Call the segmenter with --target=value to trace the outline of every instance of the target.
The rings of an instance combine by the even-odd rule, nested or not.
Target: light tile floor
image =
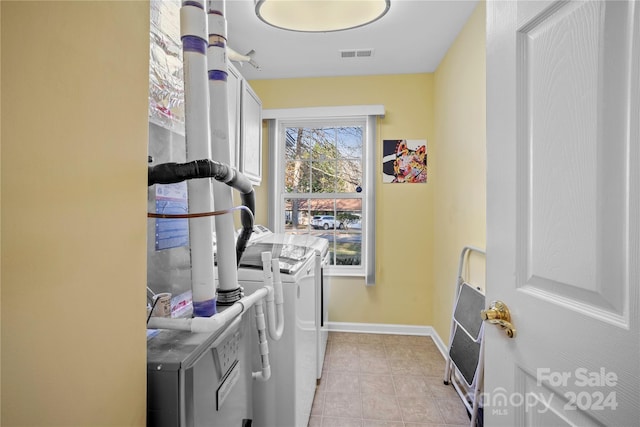
[[[469,426],[469,418],[460,398],[451,385],[445,387],[443,380],[445,360],[430,337],[347,333],[331,332],[329,337],[322,379],[316,391],[308,427],[420,427]]]

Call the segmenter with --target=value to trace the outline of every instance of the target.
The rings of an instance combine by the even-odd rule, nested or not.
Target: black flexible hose
[[[242,230],[236,242],[236,253],[238,265],[253,231],[253,218],[251,214],[255,215],[255,193],[252,185],[248,178],[227,165],[208,159],[202,159],[184,163],[166,163],[148,167],[148,185],[176,183],[191,179],[206,178],[213,178],[230,186],[240,192],[242,204],[252,212],[241,211],[241,218]]]
[[[214,178],[219,181],[225,181],[228,176],[234,171],[229,166],[209,159],[202,159],[184,163],[166,163],[153,166],[149,166],[148,179],[148,185],[151,186],[157,183],[164,184],[176,183],[191,179],[204,178]],[[229,181],[232,177],[233,176],[229,176]]]
[[[242,256],[250,239],[253,229],[253,220],[255,213],[255,194],[252,188],[250,193],[247,194],[241,193],[241,197],[242,205],[246,206],[251,211],[252,215],[245,211],[241,211],[241,219],[242,229],[240,234],[237,239],[236,244],[237,265],[239,266]]]

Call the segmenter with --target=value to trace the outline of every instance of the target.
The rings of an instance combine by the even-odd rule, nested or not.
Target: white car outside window
[[[344,225],[342,222],[336,223],[334,216],[314,216],[311,222],[311,226],[315,229],[319,229],[321,228],[326,230],[332,228],[330,229],[336,228],[343,229]]]

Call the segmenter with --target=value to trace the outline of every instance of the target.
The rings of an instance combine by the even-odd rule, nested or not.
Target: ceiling
[[[251,50],[255,51],[253,58],[261,69],[257,69],[246,63],[238,68],[247,80],[312,77],[418,73],[435,71],[440,62],[473,11],[478,0],[391,0],[389,11],[385,16],[369,25],[349,30],[327,33],[305,33],[282,30],[269,26],[256,17],[254,10],[254,0],[226,0],[229,46],[238,53],[245,54]],[[341,58],[340,50],[364,50],[373,49],[372,57]]]

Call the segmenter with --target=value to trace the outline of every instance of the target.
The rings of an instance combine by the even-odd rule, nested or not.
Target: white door
[[[487,187],[487,302],[500,299],[509,307],[517,336],[511,340],[498,325],[485,324],[486,337],[485,400],[484,419],[487,426],[640,426],[640,220],[640,1],[488,1],[487,6]]]

